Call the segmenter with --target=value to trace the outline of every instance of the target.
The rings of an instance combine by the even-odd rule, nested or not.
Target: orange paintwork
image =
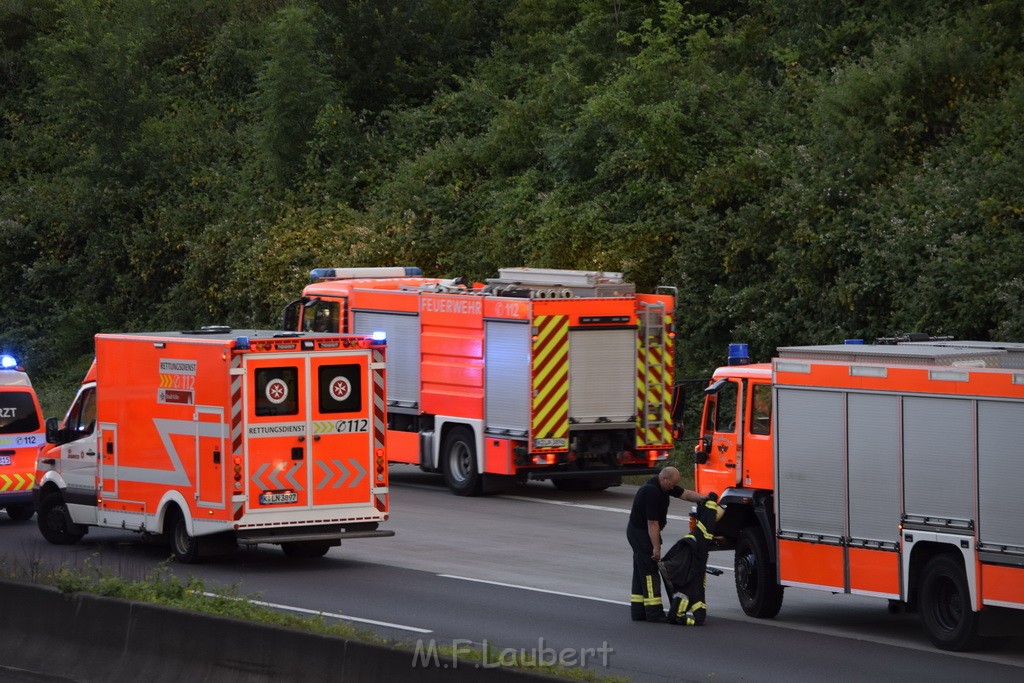
[[[914,367],[886,366],[886,377],[851,376],[850,366],[881,366],[885,364],[864,362],[851,363],[847,362],[809,361],[813,368],[810,373],[776,371],[775,383],[783,385],[821,387],[839,387],[853,389],[913,393],[922,393],[933,395],[1024,398],[1024,384],[1013,383],[1014,373],[1005,369],[989,369],[969,367],[950,367],[944,366]],[[959,372],[969,375],[968,382],[929,379],[929,373],[934,371],[947,372]],[[807,362],[788,359],[786,362]]]
[[[900,593],[900,557],[898,552],[886,550],[858,548],[849,548],[850,591],[861,591],[898,597]]]
[[[516,442],[505,439],[499,439],[487,438],[485,441],[485,464],[487,472],[497,474],[514,474],[516,470],[513,455],[513,448]]]
[[[1024,607],[1024,567],[1013,567],[981,564],[981,592],[983,601],[997,601],[1003,603],[1011,603]]]
[[[778,544],[780,582],[784,584],[789,583],[827,587],[842,591],[845,587],[843,548],[838,546],[780,539]]]
[[[374,512],[373,487],[386,491],[387,473],[374,476],[373,457],[378,448],[383,454],[383,433],[373,430],[375,409],[383,415],[385,397],[372,380],[371,357],[383,362],[383,346],[375,348],[366,337],[307,335],[300,341],[255,333],[248,349],[226,335],[96,335],[96,359],[82,386],[96,385],[96,495],[101,527],[105,514],[131,513],[150,530],[169,494],[188,504],[187,515],[196,520],[234,524],[234,528],[340,521],[361,510],[359,519],[387,518]],[[270,382],[257,387],[260,372],[271,378],[287,373],[286,408],[274,413]],[[262,502],[260,494],[283,490],[296,494],[294,502]],[[49,446],[46,455],[58,459],[53,471],[64,472],[60,446]],[[239,487],[235,482],[236,463],[243,474]]]

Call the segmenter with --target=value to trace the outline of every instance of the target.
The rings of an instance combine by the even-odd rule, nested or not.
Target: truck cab
[[[12,520],[21,521],[30,519],[34,513],[32,501],[32,487],[34,480],[36,451],[44,442],[42,412],[36,395],[28,376],[13,355],[0,355],[0,505]]]

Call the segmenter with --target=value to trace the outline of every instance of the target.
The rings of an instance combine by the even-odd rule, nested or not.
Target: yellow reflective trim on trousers
[[[645,575],[646,589],[646,595],[649,599],[655,597],[654,587],[653,580],[653,576],[649,575]]]
[[[655,597],[653,598],[649,598],[644,600],[644,604],[650,606],[662,606],[662,601],[660,597]]]
[[[636,594],[631,594],[631,602],[636,603],[642,603],[644,599],[642,595]]]
[[[701,601],[696,601],[691,607],[691,611],[695,611],[699,609],[707,609],[707,604]]]

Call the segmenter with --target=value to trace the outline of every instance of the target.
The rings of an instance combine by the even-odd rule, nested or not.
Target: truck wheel
[[[34,505],[27,503],[23,504],[8,505],[5,510],[12,521],[26,521],[31,518],[35,512]]]
[[[932,643],[941,650],[962,651],[978,648],[984,640],[978,635],[979,614],[972,610],[969,587],[961,564],[954,558],[948,555],[940,555],[931,559],[924,568],[920,586],[919,609],[923,625]]]
[[[472,434],[469,430],[463,427],[457,427],[450,430],[445,439],[443,447],[443,470],[446,484],[451,491],[457,495],[468,496],[480,495],[481,491],[481,476],[477,469],[475,446]]]
[[[172,552],[176,560],[184,564],[198,563],[200,555],[199,540],[188,533],[186,522],[182,512],[176,508],[169,515],[166,528],[166,532],[170,542]]]
[[[780,611],[783,598],[783,587],[777,584],[774,567],[769,560],[768,546],[759,527],[749,525],[740,532],[735,551],[735,580],[738,598],[744,612],[749,616],[760,618],[773,618]]]
[[[60,545],[71,545],[80,540],[85,535],[75,530],[76,525],[72,522],[66,505],[60,493],[52,492],[41,499],[37,520],[40,531],[46,540],[53,544]]]
[[[281,544],[282,550],[287,557],[298,559],[311,559],[323,557],[331,547],[329,543],[314,541],[306,541],[304,542],[286,542]]]

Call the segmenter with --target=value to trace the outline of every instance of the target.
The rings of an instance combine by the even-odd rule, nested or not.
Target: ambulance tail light
[[[241,456],[234,456],[234,487],[235,491],[242,491],[243,487],[242,480],[242,460]]]
[[[386,468],[385,457],[383,448],[378,448],[375,452],[375,464],[376,480],[378,484],[384,483],[385,479],[385,472]]]

